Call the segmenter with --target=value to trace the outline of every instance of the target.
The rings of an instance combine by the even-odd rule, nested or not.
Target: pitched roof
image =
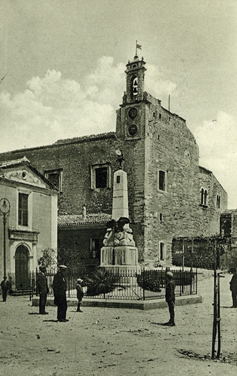
[[[50,186],[50,188],[55,190],[56,192],[57,190],[57,189],[49,180],[45,178],[45,176],[40,173],[36,168],[32,166],[29,160],[24,156],[24,157],[19,159],[7,161],[4,161],[0,162],[0,172],[8,169],[14,167],[21,166],[26,166],[35,174],[49,186]],[[4,178],[4,174],[2,177],[0,173],[0,177],[3,178]]]

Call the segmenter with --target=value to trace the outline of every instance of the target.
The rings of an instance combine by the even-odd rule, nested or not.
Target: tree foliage
[[[55,268],[57,265],[57,255],[56,250],[55,250],[51,248],[47,248],[47,249],[42,250],[42,255],[38,260],[38,264],[40,268],[40,266],[44,266],[47,268]]]

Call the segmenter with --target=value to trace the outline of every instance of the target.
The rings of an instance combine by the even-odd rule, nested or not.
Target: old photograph
[[[158,375],[231,376],[237,373],[237,146],[237,0],[53,0],[0,0],[0,289],[0,374],[6,376],[154,376]]]

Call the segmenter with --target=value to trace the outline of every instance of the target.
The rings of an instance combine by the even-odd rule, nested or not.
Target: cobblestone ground
[[[208,276],[199,282],[199,294],[203,296],[203,303],[176,307],[176,327],[168,327],[160,325],[168,320],[168,309],[159,309],[148,311],[121,309],[84,307],[83,313],[75,313],[75,307],[69,307],[67,314],[68,322],[59,324],[56,320],[56,307],[47,307],[48,315],[38,315],[38,307],[32,307],[28,297],[8,297],[6,304],[0,301],[0,375],[9,376],[33,376],[37,375],[52,376],[75,376],[80,375],[87,376],[114,376],[135,375],[140,376],[193,375],[204,376],[237,375],[237,340],[236,336],[237,320],[237,309],[229,308],[232,304],[229,286],[231,275],[227,274],[221,280],[221,320],[222,354],[220,360],[210,360],[212,339],[213,301],[213,277]]]

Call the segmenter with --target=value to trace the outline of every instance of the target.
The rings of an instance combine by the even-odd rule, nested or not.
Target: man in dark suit
[[[65,265],[60,265],[58,271],[54,277],[53,281],[54,299],[54,303],[57,307],[57,318],[59,322],[65,322],[69,320],[66,320],[67,303],[66,296],[66,281],[65,277],[67,268]]]
[[[40,266],[39,268],[39,272],[37,276],[37,291],[39,294],[39,313],[41,314],[45,314],[49,313],[45,311],[45,308],[47,299],[47,295],[49,291],[48,287],[47,278],[45,274],[46,272],[46,267],[44,266]]]
[[[168,305],[170,316],[170,320],[166,323],[163,325],[171,326],[175,326],[174,318],[175,316],[174,308],[175,304],[175,284],[173,278],[173,273],[169,271],[166,274],[166,291],[165,298],[166,296],[166,301]]]
[[[232,299],[233,303],[232,308],[237,308],[237,277],[236,268],[233,268],[232,273],[233,271],[233,275],[230,282],[230,288],[232,295]]]
[[[1,281],[1,286],[2,294],[3,302],[6,302],[7,297],[7,293],[10,288],[10,285],[8,281],[7,282],[7,278],[5,275],[4,278],[2,282]]]

